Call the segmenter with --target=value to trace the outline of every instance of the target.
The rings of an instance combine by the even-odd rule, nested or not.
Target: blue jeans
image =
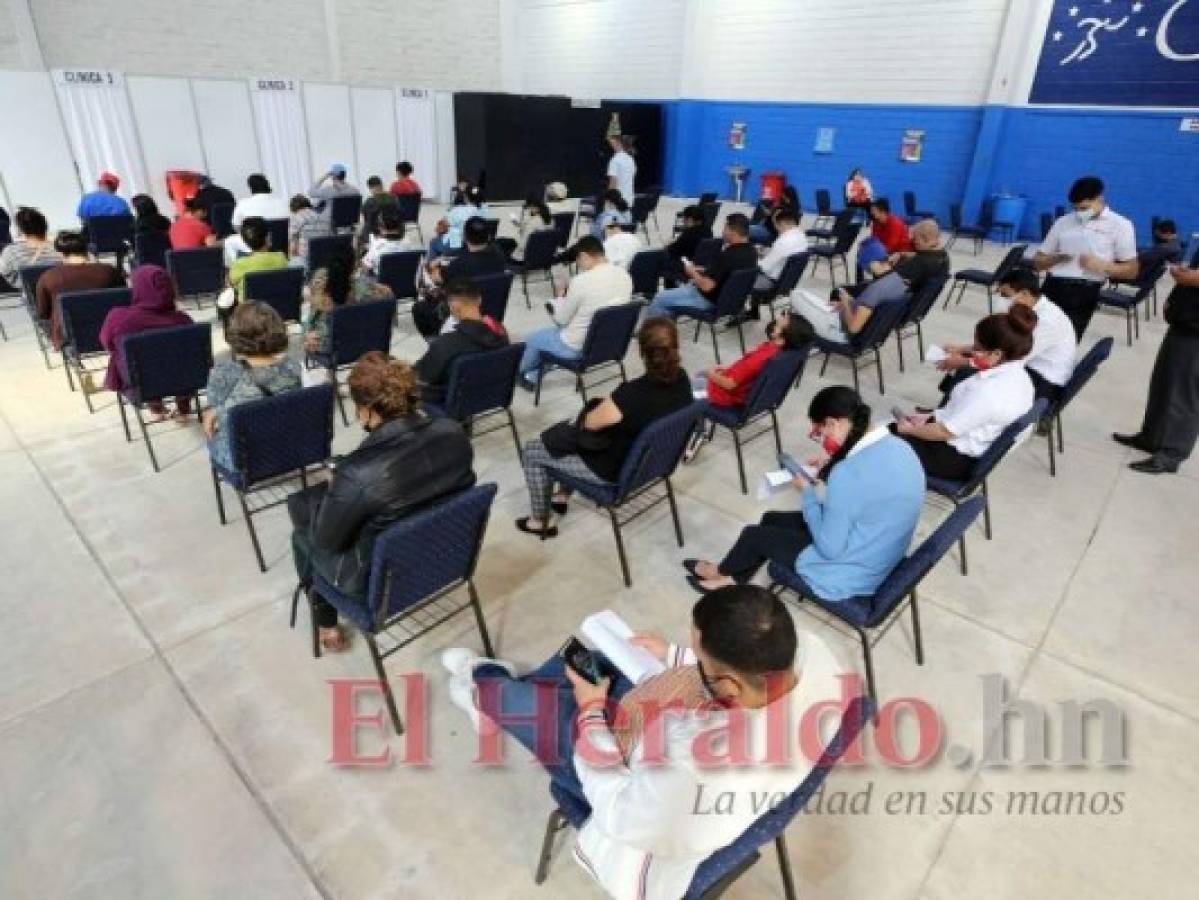
[[[694,284],[689,284],[661,291],[657,294],[647,310],[647,317],[663,317],[675,319],[679,312],[693,310],[708,310],[712,308],[712,304],[699,290]]]
[[[537,330],[525,336],[525,348],[519,367],[520,374],[535,382],[538,377],[538,370],[543,352],[559,357],[574,360],[579,359],[582,353],[566,344],[562,339],[559,328],[551,327]]]
[[[485,714],[493,718],[501,718],[500,727],[536,756],[546,769],[554,783],[576,797],[584,799],[582,787],[574,767],[573,756],[577,707],[572,686],[564,674],[565,663],[560,655],[555,654],[536,670],[515,680],[501,666],[486,664],[474,669],[474,680],[480,691],[480,704]],[[612,681],[609,696],[614,699],[622,698],[633,685],[622,676],[618,676]],[[546,726],[553,725],[553,733],[539,735],[533,718],[539,711],[545,714]],[[495,705],[488,704],[485,692],[487,683],[493,683]],[[509,722],[502,719],[522,717],[531,721]]]

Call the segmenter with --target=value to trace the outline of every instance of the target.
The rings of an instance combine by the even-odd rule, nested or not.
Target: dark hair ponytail
[[[820,480],[827,480],[831,470],[849,454],[853,448],[869,429],[871,421],[871,408],[863,402],[857,392],[845,386],[832,386],[819,391],[813,398],[809,406],[808,416],[814,422],[823,422],[826,418],[848,419],[850,423],[850,430],[845,441],[836,453],[832,455],[819,474]]]

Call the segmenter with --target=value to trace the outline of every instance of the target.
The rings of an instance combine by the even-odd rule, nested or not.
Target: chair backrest
[[[283,268],[246,273],[244,280],[244,295],[246,300],[262,301],[276,310],[284,321],[300,321],[303,298],[304,272],[299,267],[289,266]]]
[[[366,353],[376,349],[389,354],[393,326],[397,310],[397,302],[393,299],[347,304],[333,309],[329,316],[330,351],[334,367],[350,366]]]
[[[707,268],[714,264],[723,244],[722,240],[718,238],[704,238],[697,244],[692,261],[696,266]]]
[[[569,244],[573,231],[576,214],[574,211],[554,212],[552,218],[556,232],[558,233],[558,247],[565,247]]]
[[[910,299],[905,305],[905,311],[899,322],[900,327],[923,321],[932,309],[950,278],[948,272],[942,276],[929,278],[919,290],[912,294]]]
[[[209,219],[208,223],[217,237],[224,238],[234,233],[232,221],[235,204],[223,203],[215,203],[209,208]]]
[[[417,223],[419,219],[422,197],[421,193],[413,193],[397,195],[396,200],[400,215],[401,221],[405,223]]]
[[[1115,340],[1107,336],[1095,343],[1083,358],[1078,362],[1053,406],[1053,412],[1059,412],[1066,407],[1097,372],[1100,366],[1111,354]]]
[[[618,497],[621,502],[632,493],[655,480],[670,476],[677,467],[696,424],[703,411],[703,404],[694,402],[681,409],[654,421],[644,428],[634,441],[622,466],[618,482]]]
[[[137,266],[150,264],[165,268],[165,260],[166,254],[171,248],[170,238],[166,232],[144,232],[136,235],[134,239],[134,257]]]
[[[975,495],[964,501],[912,552],[895,567],[872,596],[868,624],[873,625],[885,620],[894,609],[942,559],[972,525],[984,509],[986,502],[984,497]]]
[[[335,388],[333,384],[322,384],[311,387],[281,392],[265,398],[236,405],[229,410],[227,421],[235,469],[242,475],[246,486],[326,461],[330,458],[334,428],[333,419]]]
[[[1049,405],[1045,398],[1038,398],[1027,412],[1008,425],[976,461],[972,473],[958,492],[958,496],[967,496],[977,489],[1024,434],[1046,415]]]
[[[483,315],[490,316],[498,322],[503,322],[505,316],[514,275],[512,271],[505,271],[488,275],[475,276],[471,279],[481,292],[481,308]]]
[[[63,292],[58,299],[64,336],[64,347],[69,347],[75,355],[102,352],[103,348],[99,340],[99,332],[108,313],[113,308],[131,305],[131,291],[124,287],[91,290]]]
[[[633,295],[651,299],[656,295],[666,255],[664,249],[640,251],[634,255],[629,265],[628,271],[633,283]]]
[[[166,255],[167,269],[175,283],[177,293],[183,297],[219,293],[225,286],[225,269],[223,249],[215,246],[200,248],[168,251]]]
[[[552,265],[557,253],[559,234],[556,229],[547,228],[529,234],[525,245],[523,261],[524,268],[533,270],[540,269],[547,269]]]
[[[1169,260],[1161,259],[1156,264],[1148,266],[1141,266],[1134,284],[1136,285],[1136,298],[1138,302],[1144,299],[1153,291],[1169,264]]]
[[[683,900],[701,900],[724,878],[739,868],[762,847],[779,837],[815,794],[821,789],[834,766],[857,741],[866,723],[874,714],[873,704],[866,696],[858,696],[847,705],[836,733],[799,786],[782,802],[772,805],[732,843],[709,856],[697,869]],[[793,744],[791,752],[798,752]]]
[[[623,360],[635,331],[642,306],[640,302],[630,302],[602,308],[596,311],[590,323],[581,353],[581,359],[585,368],[603,363]]]
[[[374,544],[368,592],[368,603],[375,622],[380,625],[410,608],[454,585],[472,578],[476,568],[497,486],[493,483],[484,483],[446,497],[404,517],[381,533]]]
[[[501,348],[460,355],[453,360],[449,374],[445,407],[449,417],[461,421],[471,416],[508,408],[512,402],[519,365],[525,346],[522,342]]]
[[[811,255],[805,250],[791,255],[786,260],[775,285],[775,296],[780,297],[789,296],[797,287],[805,272]]]
[[[380,256],[377,265],[377,280],[389,288],[397,300],[415,298],[417,294],[417,278],[424,252],[419,250],[389,252]]]
[[[326,266],[331,258],[342,248],[352,251],[353,241],[353,235],[323,235],[310,238],[308,243],[307,272],[313,273]]]
[[[361,214],[362,197],[358,194],[331,197],[329,201],[330,215],[330,227],[334,230],[355,227]]]
[[[283,218],[281,219],[265,219],[264,223],[268,237],[267,248],[273,251],[289,253],[289,219]]]
[[[810,344],[793,350],[783,350],[770,359],[754,381],[746,401],[745,416],[747,421],[762,413],[779,408],[789,395],[791,387],[798,381],[810,352]]]
[[[714,305],[716,318],[735,315],[743,311],[759,271],[755,268],[737,270],[728,274],[721,286]]]
[[[497,218],[484,218],[483,221],[488,230],[489,243],[494,243],[497,237],[500,223]]]
[[[848,208],[839,213],[833,227],[834,235],[834,244],[833,253],[838,254],[845,254],[849,252],[861,231],[862,223],[855,218],[856,209]]]
[[[905,295],[904,299],[883,303],[876,307],[864,326],[857,334],[850,337],[850,343],[859,353],[880,347],[887,339],[907,313],[912,298]]]
[[[962,215],[960,203],[952,203],[949,207],[949,219],[951,228],[956,230],[962,227]]]
[[[718,198],[718,193],[713,191],[714,192],[705,192],[701,193],[698,199],[698,205],[702,206],[708,204],[717,202]]]
[[[32,309],[35,303],[36,287],[42,275],[46,272],[58,267],[61,263],[56,261],[49,263],[36,263],[19,267],[19,277],[26,304]]]
[[[647,195],[636,195],[633,200],[631,207],[631,214],[633,222],[638,225],[645,224],[657,201],[656,199]]]
[[[134,217],[130,214],[124,214],[93,216],[86,219],[84,225],[89,246],[93,253],[106,253],[123,252],[134,240]]]
[[[904,191],[902,195],[902,200],[906,217],[912,217],[916,215],[917,205],[914,192],[910,191]]]
[[[1027,249],[1027,245],[1019,244],[1012,247],[996,269],[993,274],[993,278],[997,282],[1004,278],[1022,262],[1025,253]]]
[[[130,394],[137,403],[169,397],[193,395],[204,389],[213,363],[211,326],[204,322],[152,330],[126,335],[121,342],[122,352],[128,374]]]
[[[831,195],[829,190],[823,188],[815,189],[815,195],[817,214],[824,216],[830,215],[832,210]]]
[[[644,195],[647,199],[649,203],[649,212],[654,212],[659,205],[662,192],[662,188],[656,184],[646,188]]]
[[[703,222],[705,227],[708,231],[712,230],[719,215],[721,204],[715,199],[715,195],[712,195],[713,199],[711,201],[701,202],[701,212],[703,216]]]

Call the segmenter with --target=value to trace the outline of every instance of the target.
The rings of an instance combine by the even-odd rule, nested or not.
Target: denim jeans
[[[537,380],[537,372],[543,352],[560,357],[573,360],[581,357],[581,351],[571,347],[562,340],[560,330],[552,326],[532,332],[525,337],[525,348],[519,367],[520,373],[533,381]]]
[[[647,318],[652,317],[663,317],[674,319],[680,311],[693,310],[709,310],[713,304],[692,284],[661,291],[655,296],[646,313]]]

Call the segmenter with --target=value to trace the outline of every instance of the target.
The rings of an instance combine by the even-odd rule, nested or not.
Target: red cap
[[[98,178],[98,183],[108,185],[115,189],[119,187],[120,183],[119,177],[114,173],[107,171],[103,171]]]

